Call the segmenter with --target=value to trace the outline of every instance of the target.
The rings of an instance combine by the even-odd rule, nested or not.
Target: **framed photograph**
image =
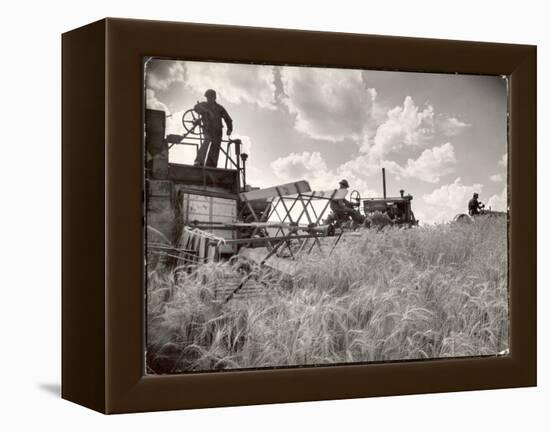
[[[536,385],[536,48],[531,46],[115,19],[107,19],[63,34],[63,397],[104,413],[112,413],[530,386]]]

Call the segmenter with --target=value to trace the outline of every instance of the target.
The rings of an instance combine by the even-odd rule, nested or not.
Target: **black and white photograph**
[[[327,2],[212,0],[207,2],[103,0],[58,3],[25,0],[4,6],[2,87],[3,165],[1,170],[3,245],[3,406],[0,429],[39,431],[53,424],[57,432],[161,431],[175,429],[228,432],[349,432],[359,429],[417,432],[464,432],[470,430],[509,432],[538,430],[548,422],[550,337],[550,265],[549,198],[550,168],[550,125],[550,37],[544,3],[529,0],[497,4],[468,0],[447,4],[436,0],[377,2]]]
[[[191,61],[153,57],[144,59],[144,165],[146,374],[170,374],[247,369],[312,366],[509,355],[508,238],[508,87],[507,77]]]

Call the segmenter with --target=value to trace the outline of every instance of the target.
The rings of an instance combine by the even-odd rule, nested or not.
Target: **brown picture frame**
[[[62,397],[103,413],[116,413],[394,395],[536,386],[536,46],[347,34],[118,19],[108,18],[62,35],[63,60],[62,133]],[[510,351],[509,356],[276,369],[155,376],[144,376],[143,173],[143,58],[147,56],[201,60],[449,73],[503,75],[509,76],[509,233]]]

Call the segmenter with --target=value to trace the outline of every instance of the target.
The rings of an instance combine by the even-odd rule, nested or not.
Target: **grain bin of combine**
[[[301,239],[310,236],[317,236],[317,232],[302,232],[304,227],[298,226],[298,221],[274,221],[274,214],[284,211],[286,204],[283,197],[291,196],[295,199],[307,199],[300,194],[311,192],[309,185],[305,180],[259,190],[246,184],[246,163],[249,156],[241,151],[241,139],[222,139],[220,147],[221,159],[217,166],[196,165],[175,163],[169,160],[169,150],[176,145],[194,156],[206,140],[200,117],[193,109],[186,111],[182,117],[183,135],[166,134],[166,115],[164,111],[147,109],[145,118],[146,144],[146,166],[145,185],[146,189],[145,214],[147,260],[149,268],[154,268],[159,262],[172,265],[189,264],[198,264],[213,260],[227,259],[236,254],[245,246],[252,248],[268,245],[278,250],[283,243],[289,243],[289,235]],[[314,225],[321,224],[318,219]]]
[[[169,160],[169,150],[175,145],[183,146],[184,151],[196,152],[200,146],[204,136],[198,124],[194,124],[189,110],[182,119],[184,130],[183,135],[166,134],[166,115],[164,111],[147,109],[145,119],[146,141],[146,177],[145,184],[147,197],[145,210],[147,231],[146,235],[148,258],[155,262],[160,258],[166,261],[188,258],[190,260],[208,257],[213,253],[213,246],[221,240],[231,240],[236,238],[235,230],[226,225],[237,220],[238,206],[238,194],[244,189],[246,154],[241,154],[241,140],[222,140],[222,167],[197,166],[174,163]],[[220,244],[216,249],[216,255],[229,256],[236,252],[233,245]],[[201,237],[194,236],[191,232],[194,227],[199,232],[208,233]]]

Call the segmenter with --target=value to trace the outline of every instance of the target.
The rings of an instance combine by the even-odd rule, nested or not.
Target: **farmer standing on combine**
[[[479,194],[474,192],[473,197],[469,202],[468,205],[468,211],[470,216],[472,216],[479,215],[481,210],[486,206],[478,200]]]
[[[360,225],[364,223],[365,219],[354,207],[352,203],[345,199],[335,199],[330,201],[330,207],[333,213],[327,218],[328,223],[332,223],[332,221],[347,221],[350,216],[355,224]],[[347,180],[344,179],[339,182],[339,189],[349,189],[349,184]]]
[[[232,120],[225,108],[216,102],[216,90],[210,89],[205,91],[206,102],[197,103],[194,108],[197,113],[201,115],[203,124],[204,138],[198,151],[194,164],[196,166],[202,166],[217,167],[218,158],[222,139],[223,131],[222,118],[227,126],[227,136],[231,135],[233,127]]]

